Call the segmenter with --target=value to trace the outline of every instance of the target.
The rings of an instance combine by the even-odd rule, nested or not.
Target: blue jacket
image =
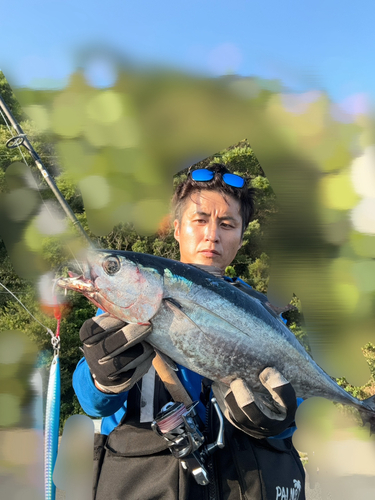
[[[73,376],[73,386],[80,403],[83,409],[88,415],[102,419],[101,433],[107,435],[119,424],[126,412],[128,391],[118,394],[105,394],[95,387],[88,365],[83,357],[79,362]],[[201,390],[201,382],[203,377],[196,373],[178,364],[179,371],[177,373],[181,382],[189,393],[193,401],[198,400]],[[275,437],[281,439],[292,436],[297,427],[292,427]],[[204,422],[205,409],[201,401],[197,408],[198,414]],[[298,405],[304,400],[297,398]]]
[[[105,394],[95,387],[88,365],[83,357],[79,362],[73,375],[73,386],[82,408],[88,415],[99,418],[102,417],[101,433],[107,435],[119,424],[126,412],[128,391],[118,394]],[[202,376],[184,367],[177,365],[179,369],[177,374],[183,385],[190,395],[193,401],[199,400],[201,389]],[[204,405],[200,402],[197,408],[198,414],[204,422],[205,409]]]

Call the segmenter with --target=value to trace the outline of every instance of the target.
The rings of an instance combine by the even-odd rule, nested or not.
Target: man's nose
[[[210,223],[206,225],[206,229],[205,234],[206,238],[208,241],[217,242],[219,239],[219,233],[217,225],[214,223]]]

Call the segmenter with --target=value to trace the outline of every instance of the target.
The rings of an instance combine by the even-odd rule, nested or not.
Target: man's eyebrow
[[[238,219],[234,217],[230,216],[223,216],[225,217],[221,217],[217,218],[221,221],[222,220],[227,220],[235,222],[238,222]]]
[[[218,219],[221,221],[222,220],[228,220],[236,222],[238,222],[238,219],[234,217],[228,215],[228,216],[219,217]],[[193,215],[198,215],[203,216],[210,217],[210,214],[206,213],[202,211],[197,211],[193,213],[195,214]]]
[[[194,214],[195,215],[207,216],[208,217],[211,215],[202,211],[195,211]]]

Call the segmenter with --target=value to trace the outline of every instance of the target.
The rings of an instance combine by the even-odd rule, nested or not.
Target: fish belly
[[[306,398],[314,396],[318,396],[348,404],[361,403],[351,396],[334,382],[312,359],[289,330],[274,317],[274,325],[264,321],[259,317],[238,312],[232,305],[221,303],[219,308],[213,309],[212,299],[204,305],[209,304],[211,310],[181,296],[176,301],[180,307],[165,300],[156,316],[152,317],[153,331],[147,341],[180,364],[212,380],[221,381],[228,385],[236,378],[243,378],[255,392],[265,393],[266,391],[259,381],[259,374],[267,366],[275,366],[292,384],[298,397]]]

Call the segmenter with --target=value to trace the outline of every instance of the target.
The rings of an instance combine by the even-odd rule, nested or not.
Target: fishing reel
[[[221,411],[215,398],[210,399],[219,418],[219,429],[217,438],[213,443],[204,445],[205,438],[199,428],[197,416],[195,409],[198,401],[187,407],[183,403],[173,402],[167,403],[158,414],[151,426],[154,432],[165,439],[172,454],[176,458],[181,460],[182,467],[190,471],[199,485],[206,485],[209,483],[208,474],[205,464],[209,456],[218,448],[224,448],[224,420]]]

